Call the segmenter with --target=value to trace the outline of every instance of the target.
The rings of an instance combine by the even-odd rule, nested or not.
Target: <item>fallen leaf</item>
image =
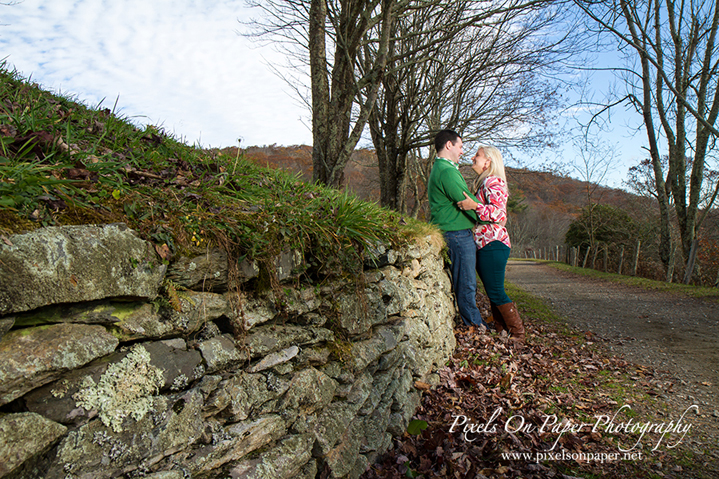
[[[8,137],[12,137],[16,136],[17,132],[17,130],[14,126],[5,124],[1,124],[3,125],[0,125],[0,135]]]
[[[427,391],[431,389],[431,386],[428,384],[424,382],[417,380],[419,381],[415,381],[414,385],[416,389]]]
[[[69,179],[77,179],[86,180],[91,177],[91,173],[89,170],[82,168],[69,168],[65,170],[65,176]]]
[[[155,249],[158,255],[165,260],[169,260],[171,257],[171,252],[167,244],[165,243],[162,245],[155,245]]]

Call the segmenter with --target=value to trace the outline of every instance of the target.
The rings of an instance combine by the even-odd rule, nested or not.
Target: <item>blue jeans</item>
[[[500,241],[492,241],[477,251],[477,264],[476,268],[491,303],[497,306],[510,303],[511,299],[507,296],[504,286],[506,265],[510,254],[510,248]]]
[[[451,266],[453,288],[457,301],[458,310],[465,325],[488,326],[482,318],[476,302],[476,295],[477,281],[475,269],[477,258],[477,247],[470,229],[465,230],[444,232],[444,237],[449,249],[449,254]]]

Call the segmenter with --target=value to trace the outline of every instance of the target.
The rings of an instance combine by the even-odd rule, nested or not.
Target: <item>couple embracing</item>
[[[430,207],[430,221],[442,230],[449,250],[453,288],[462,320],[467,325],[487,327],[476,304],[477,273],[480,277],[490,301],[495,327],[498,332],[506,330],[512,340],[522,343],[525,336],[523,324],[515,305],[505,292],[504,285],[505,270],[511,246],[506,227],[508,188],[501,152],[494,147],[480,147],[472,159],[472,168],[479,176],[476,197],[470,192],[464,179],[459,171],[459,159],[463,152],[462,138],[453,130],[442,130],[435,137],[436,158],[428,182],[428,196]]]

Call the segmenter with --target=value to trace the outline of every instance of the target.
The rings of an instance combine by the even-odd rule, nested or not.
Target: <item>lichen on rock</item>
[[[135,345],[127,356],[117,363],[110,365],[107,370],[100,378],[97,385],[89,375],[85,378],[83,386],[74,396],[77,406],[89,411],[96,410],[103,423],[117,432],[122,432],[122,421],[129,416],[139,421],[152,409],[154,400],[153,395],[157,393],[164,383],[163,371],[150,364],[151,357],[147,350],[141,345]]]

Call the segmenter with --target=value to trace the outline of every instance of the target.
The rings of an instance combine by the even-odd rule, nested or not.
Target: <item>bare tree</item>
[[[253,24],[252,34],[260,38],[275,38],[293,46],[292,53],[310,73],[313,143],[313,176],[315,180],[334,186],[342,185],[344,169],[367,124],[371,120],[373,137],[387,134],[391,128],[382,128],[382,123],[390,123],[401,142],[392,144],[388,157],[384,148],[377,149],[381,159],[388,168],[381,176],[392,184],[383,189],[391,192],[383,203],[396,207],[397,190],[405,183],[403,177],[409,143],[416,144],[418,126],[412,106],[402,103],[408,98],[429,98],[433,103],[421,113],[433,119],[426,121],[424,130],[437,130],[440,123],[451,126],[451,118],[473,118],[488,105],[475,99],[481,94],[501,95],[489,89],[497,87],[488,81],[484,91],[471,84],[470,79],[458,80],[458,69],[463,67],[454,60],[458,54],[464,59],[471,53],[487,57],[486,52],[477,51],[471,41],[478,35],[468,36],[466,31],[483,27],[486,31],[483,49],[493,46],[507,54],[511,45],[502,38],[511,31],[510,25],[521,13],[535,10],[551,2],[547,0],[502,0],[495,2],[466,0],[249,0],[250,5],[261,8],[266,16]],[[452,94],[438,95],[432,75],[439,72],[446,87],[449,80],[455,82]],[[509,82],[508,69],[495,64],[496,79]],[[524,73],[527,80],[532,65],[526,64],[521,71],[513,71],[513,79]],[[408,90],[402,87],[411,78],[421,78]],[[426,133],[420,140],[422,145],[428,144],[430,134]],[[389,122],[382,120],[386,114],[394,116]],[[469,105],[469,111],[459,109],[459,105]],[[379,102],[380,86],[385,86]],[[527,90],[521,98],[531,98]],[[432,84],[424,83],[422,78],[431,80]],[[396,118],[402,118],[402,125],[396,123]],[[524,81],[521,85],[537,85]]]
[[[550,207],[534,205],[527,208],[519,213],[510,215],[510,220],[507,225],[512,244],[512,249],[521,253],[524,249],[533,250],[544,248],[553,249],[556,245],[565,244],[565,233],[572,222],[573,218],[568,212],[558,211]]]
[[[628,91],[623,99],[631,103],[642,116],[648,140],[656,194],[660,211],[660,255],[665,267],[669,267],[671,253],[670,220],[670,197],[678,221],[683,256],[688,263],[703,216],[698,218],[707,157],[714,147],[719,133],[715,125],[719,108],[719,90],[717,86],[719,63],[719,51],[716,45],[716,37],[719,26],[719,11],[715,0],[700,0],[678,3],[673,0],[657,0],[650,2],[630,0],[617,0],[606,2],[574,1],[588,17],[616,40],[630,61],[621,78]],[[666,168],[662,163],[661,143],[666,142],[668,152]],[[688,158],[693,156],[693,163],[687,176]]]
[[[656,183],[653,171],[653,165],[651,159],[645,158],[635,165],[629,168],[627,179],[621,183],[637,194],[646,198],[657,199]],[[699,211],[707,212],[715,202],[717,193],[717,184],[719,181],[719,170],[708,165],[704,172],[704,180],[700,194],[699,203]],[[691,175],[693,164],[692,158],[688,158],[686,175]],[[663,170],[668,169],[668,155],[663,155],[661,159]],[[671,192],[669,192],[669,202],[672,204]]]
[[[396,13],[407,7],[412,0],[249,0],[248,5],[262,9],[266,16],[252,23],[254,36],[278,39],[299,48],[294,51],[305,65],[309,65],[311,93],[313,144],[313,180],[333,186],[342,185],[344,168],[361,136],[378,90],[380,78],[385,69],[391,29]],[[358,52],[367,41],[377,44],[377,54],[364,75],[358,75],[357,62]],[[362,104],[355,103],[361,91],[367,100]],[[377,37],[368,36],[377,31]]]
[[[378,159],[381,181],[381,205],[407,212],[406,190],[420,190],[412,182],[424,176],[431,163],[416,171],[417,175],[407,175],[408,156],[413,150],[428,149],[439,126],[452,128],[462,133],[465,140],[488,139],[501,146],[533,147],[545,145],[551,137],[547,126],[558,101],[558,83],[545,75],[569,56],[575,43],[566,36],[549,37],[546,31],[556,31],[559,24],[567,22],[553,2],[517,1],[490,3],[461,0],[450,4],[410,11],[397,19],[394,25],[387,66],[375,106],[369,117],[370,130]],[[367,45],[364,57],[371,60],[376,54],[372,45]],[[418,150],[412,157],[421,157]],[[460,31],[455,25],[465,25]],[[564,27],[562,31],[577,31]],[[415,206],[422,198],[415,198]]]
[[[596,198],[597,191],[605,191],[599,187],[606,176],[611,160],[615,155],[613,147],[602,143],[588,134],[578,136],[574,140],[574,150],[576,154],[572,166],[584,183],[585,197],[585,213],[582,225],[586,230],[589,241],[589,247],[591,251],[597,251],[597,237],[596,232],[598,228],[597,219],[594,213],[600,199]]]

